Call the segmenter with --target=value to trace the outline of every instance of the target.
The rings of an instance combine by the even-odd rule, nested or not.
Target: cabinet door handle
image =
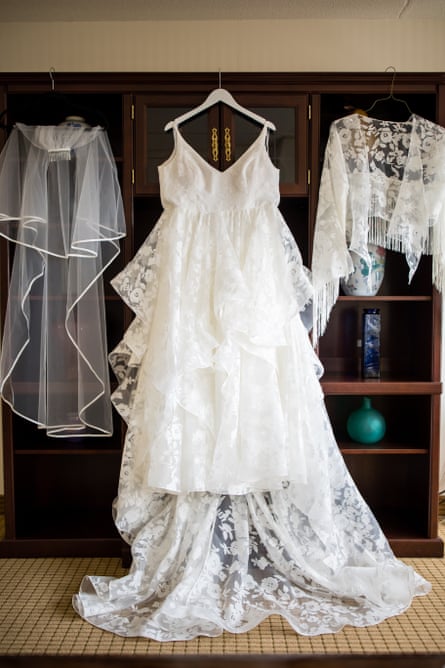
[[[211,146],[212,158],[214,162],[218,162],[219,158],[218,139],[218,132],[217,128],[213,127],[211,131]]]
[[[224,138],[225,154],[225,158],[226,162],[230,162],[232,158],[232,154],[231,133],[230,128],[226,127],[224,131]]]

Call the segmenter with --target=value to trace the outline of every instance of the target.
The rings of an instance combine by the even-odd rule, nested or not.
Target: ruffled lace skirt
[[[415,595],[428,593],[429,584],[394,556],[380,528],[349,475],[334,439],[318,379],[321,369],[299,315],[311,296],[311,288],[294,240],[277,210],[264,207],[255,211],[199,215],[165,214],[131,263],[114,281],[115,287],[137,315],[110,359],[121,383],[112,400],[128,424],[118,494],[114,506],[115,525],[132,548],[132,567],[123,579],[87,576],[73,602],[78,613],[92,624],[123,636],[142,636],[164,641],[247,631],[273,612],[283,615],[297,632],[308,635],[336,632],[345,625],[366,626],[406,610]]]

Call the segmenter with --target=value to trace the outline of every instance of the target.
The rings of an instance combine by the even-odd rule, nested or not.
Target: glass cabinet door
[[[236,100],[259,115],[273,122],[277,129],[269,133],[269,151],[272,161],[280,170],[280,190],[282,195],[306,195],[308,190],[307,165],[307,150],[308,96],[291,94],[256,95],[248,94],[235,94]],[[159,194],[158,166],[168,158],[173,149],[172,132],[165,132],[164,128],[167,123],[201,103],[206,96],[201,94],[168,96],[164,95],[137,95],[135,107],[135,183],[136,195]],[[235,162],[257,137],[260,128],[256,122],[224,105],[216,105],[205,112],[192,118],[181,125],[181,133],[194,149],[213,166],[223,170]]]
[[[280,191],[282,195],[306,195],[308,191],[308,96],[304,94],[275,94],[269,95],[235,94],[237,101],[257,114],[270,121],[275,125],[276,131],[270,131],[268,142],[269,152],[272,162],[280,171]],[[232,112],[231,108],[225,107],[221,132],[224,142],[223,150],[230,143],[232,153],[222,150],[222,157],[228,158],[233,162],[239,158],[255,139],[258,134],[258,125],[242,114]]]
[[[166,124],[201,103],[204,96],[200,94],[187,96],[143,95],[136,96],[135,111],[135,187],[136,195],[159,194],[158,166],[168,159],[174,148],[173,132],[164,130]],[[212,139],[217,133],[218,110],[215,108],[192,118],[181,126],[181,134],[199,154],[217,167],[219,166],[219,155],[214,151],[215,139],[212,152]]]

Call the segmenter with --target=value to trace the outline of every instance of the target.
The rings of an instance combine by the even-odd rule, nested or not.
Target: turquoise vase
[[[369,397],[364,397],[361,407],[350,414],[347,421],[347,431],[352,440],[365,444],[371,444],[376,443],[382,439],[386,430],[386,423],[382,414],[372,407],[371,401]]]

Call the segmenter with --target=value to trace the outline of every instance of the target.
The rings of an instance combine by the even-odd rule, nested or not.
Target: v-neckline
[[[184,137],[180,131],[178,126],[176,125],[172,128],[175,133],[175,150],[177,147],[177,142],[178,138],[182,142],[183,146],[187,149],[205,166],[211,171],[217,174],[224,175],[232,171],[238,164],[244,160],[245,156],[250,154],[267,132],[267,125],[263,126],[260,132],[254,140],[241,155],[230,165],[225,170],[221,170],[215,167],[206,160]],[[264,149],[266,152],[266,145],[264,141]]]

